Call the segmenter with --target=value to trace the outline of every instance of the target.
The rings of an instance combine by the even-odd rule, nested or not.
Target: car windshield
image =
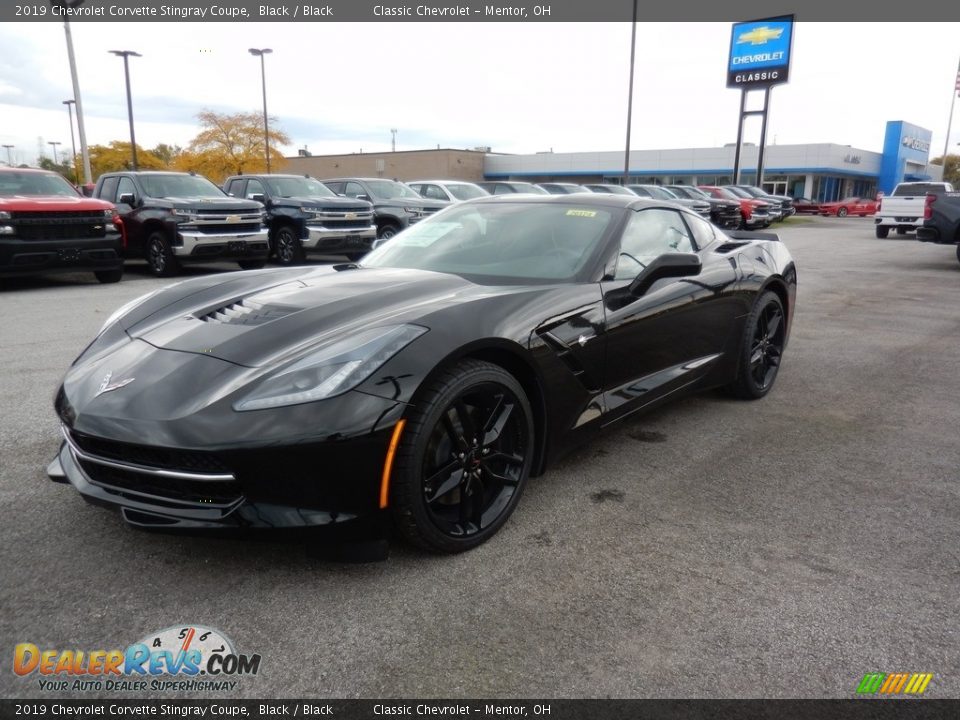
[[[713,197],[699,188],[691,186],[683,186],[682,188],[691,198],[696,199],[709,199]]]
[[[714,187],[709,192],[712,197],[729,199],[740,200],[741,196],[735,194],[726,188],[718,187]]]
[[[80,194],[61,176],[51,173],[27,172],[2,172],[0,176],[0,196],[6,197],[17,196],[64,196],[75,197]]]
[[[735,196],[748,199],[753,199],[754,196],[742,188],[727,186],[724,189]]]
[[[611,223],[623,211],[575,203],[502,202],[454,206],[405,230],[366,256],[361,263],[366,267],[388,267],[417,269],[448,273],[495,282],[555,282],[572,280],[596,255]]]
[[[140,180],[145,194],[150,197],[160,198],[173,197],[201,197],[222,198],[226,195],[211,182],[204,177],[189,175],[161,175],[141,175]]]
[[[526,193],[541,194],[545,195],[550,193],[545,190],[531,183],[515,182],[510,184],[514,189],[516,193]]]
[[[651,185],[645,187],[652,197],[663,200],[674,200],[678,199],[678,196],[665,188],[658,186]]]
[[[272,195],[283,197],[336,197],[335,193],[315,179],[302,177],[273,177],[264,179]]]
[[[668,189],[678,197],[680,198],[693,199],[700,199],[699,197],[689,192],[688,188],[684,187],[674,186],[670,186],[666,189]]]
[[[755,186],[741,186],[740,190],[741,189],[754,196],[757,197],[770,195],[771,194]]]
[[[636,195],[632,191],[624,187],[615,185],[589,185],[588,188],[600,193],[606,193],[626,195]]]
[[[489,194],[481,188],[468,184],[449,184],[445,186],[449,193],[459,200],[468,200],[480,197],[488,196]]]
[[[422,196],[408,186],[391,180],[370,180],[365,182],[374,197],[383,200],[408,198],[422,200]]]

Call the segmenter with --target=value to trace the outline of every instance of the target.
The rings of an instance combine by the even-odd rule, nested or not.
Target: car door
[[[126,243],[125,252],[125,257],[140,257],[144,251],[144,239],[143,224],[140,219],[140,213],[137,209],[141,204],[143,196],[136,184],[130,176],[119,176],[115,198],[103,198],[113,201],[124,225],[124,234]]]
[[[737,276],[734,263],[711,249],[717,247],[712,226],[690,213],[665,207],[653,207],[633,211],[622,231],[615,273],[602,283],[606,315],[605,322],[607,345],[604,399],[609,423],[694,383],[705,375],[720,358],[741,307],[735,297]],[[648,265],[665,253],[695,253],[700,257],[701,269],[698,274],[684,277],[666,277],[656,281],[639,296],[632,296],[627,288]]]

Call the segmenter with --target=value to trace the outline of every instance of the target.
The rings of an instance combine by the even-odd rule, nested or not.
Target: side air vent
[[[297,310],[293,308],[259,303],[250,299],[245,299],[226,305],[198,318],[205,322],[228,324],[251,325],[260,325],[288,315]]]
[[[750,243],[746,242],[728,242],[716,248],[715,252],[723,254],[724,253],[728,253],[740,248]]]

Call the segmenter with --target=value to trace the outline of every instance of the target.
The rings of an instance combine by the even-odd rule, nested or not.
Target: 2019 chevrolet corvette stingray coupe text
[[[743,398],[762,398],[773,386],[789,336],[796,294],[796,271],[789,253],[773,234],[724,233],[690,211],[654,200],[602,194],[487,197],[452,206],[386,242],[357,264],[285,268],[193,278],[152,293],[118,310],[68,370],[55,400],[64,441],[48,472],[53,479],[72,484],[88,501],[119,508],[128,523],[142,528],[199,531],[233,529],[342,527],[386,530],[435,553],[464,551],[490,539],[513,512],[529,477],[543,472],[563,451],[625,417],[691,391],[724,386]]]

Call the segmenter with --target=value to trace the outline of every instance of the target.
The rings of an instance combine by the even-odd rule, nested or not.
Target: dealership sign
[[[794,15],[786,15],[767,19],[736,23],[732,27],[731,43],[728,64],[727,86],[744,88],[761,87],[787,82],[791,55]]]

